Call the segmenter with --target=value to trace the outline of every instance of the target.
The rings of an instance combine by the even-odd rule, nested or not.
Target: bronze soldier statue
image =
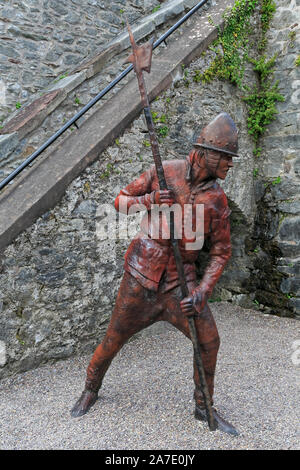
[[[71,415],[76,418],[86,413],[95,403],[105,374],[112,360],[124,344],[131,336],[157,321],[163,320],[169,322],[190,338],[188,319],[193,316],[211,403],[213,403],[214,379],[219,343],[219,336],[213,316],[207,302],[231,255],[229,211],[226,195],[216,180],[224,180],[229,169],[233,166],[232,157],[237,156],[238,144],[238,136],[235,124],[227,113],[221,113],[203,129],[198,139],[186,160],[176,160],[163,162],[163,167],[168,189],[160,190],[159,181],[154,165],[147,171],[121,191],[115,202],[116,210],[128,211],[133,204],[143,204],[147,209],[143,218],[140,231],[131,243],[125,255],[124,276],[121,283],[112,315],[105,337],[96,349],[88,367],[84,391],[72,409]],[[154,220],[151,216],[151,209],[154,204],[166,204],[171,207],[175,203],[181,207],[182,220],[175,219],[175,226],[180,225],[186,217],[191,214],[194,228],[196,223],[196,207],[200,204],[204,204],[204,239],[209,243],[210,249],[209,254],[210,258],[201,281],[197,284],[195,263],[200,249],[187,249],[187,243],[194,242],[197,236],[197,226],[193,240],[184,233],[178,241],[189,294],[181,301],[178,274],[170,240],[160,236],[154,239],[151,235],[157,228],[153,226]],[[194,358],[195,408],[195,419],[207,420],[198,369]],[[212,408],[217,428],[232,435],[238,434],[234,427],[226,421]],[[161,229],[167,222],[164,213],[160,219]]]

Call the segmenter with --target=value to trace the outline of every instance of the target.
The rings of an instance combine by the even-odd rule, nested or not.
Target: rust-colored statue
[[[214,379],[219,341],[219,337],[215,322],[207,302],[231,254],[229,211],[226,196],[217,182],[217,178],[224,180],[229,169],[233,166],[232,157],[237,156],[238,142],[236,125],[228,114],[221,113],[203,129],[198,139],[186,160],[164,161],[163,168],[168,189],[160,190],[158,175],[154,166],[147,171],[121,191],[115,202],[116,209],[128,211],[133,204],[143,204],[147,209],[141,224],[141,230],[131,243],[125,255],[125,270],[107,332],[102,342],[95,351],[87,370],[87,376],[84,390],[71,412],[73,418],[85,414],[95,402],[105,374],[112,360],[127,340],[134,334],[157,321],[163,320],[169,322],[190,338],[188,318],[193,317],[211,404],[213,400]],[[189,294],[182,300],[179,277],[170,240],[162,236],[167,232],[168,224],[164,211],[159,219],[151,216],[153,204],[179,205],[182,216],[175,216],[175,233],[179,234],[180,226],[185,227],[185,221],[191,216],[194,235],[183,233],[178,242]],[[203,226],[204,238],[210,245],[210,259],[199,285],[196,279],[195,261],[200,251],[193,246],[198,236],[196,209],[198,205],[204,205],[204,222]],[[202,420],[207,420],[202,388],[197,367],[194,360],[195,403],[195,418]],[[212,407],[214,420],[218,429],[233,435],[237,435],[236,428],[219,416],[216,410]],[[157,220],[159,220],[159,237],[153,237],[153,233],[157,233]]]
[[[115,202],[116,209],[127,214],[132,207],[139,205],[139,210],[145,210],[140,232],[131,243],[125,256],[125,274],[121,283],[113,313],[104,339],[96,350],[88,367],[85,388],[81,396],[71,411],[73,418],[85,414],[95,402],[104,376],[112,360],[123,345],[132,335],[157,321],[168,321],[191,339],[194,351],[195,417],[200,420],[207,420],[211,432],[218,429],[233,435],[238,434],[234,427],[219,416],[212,404],[214,377],[219,341],[217,329],[207,301],[231,254],[229,218],[229,211],[225,194],[216,181],[217,177],[224,180],[232,164],[232,157],[237,155],[237,131],[234,123],[228,114],[222,113],[204,128],[187,159],[162,163],[143,75],[143,71],[150,73],[153,41],[138,47],[128,24],[127,25],[133,52],[126,61],[132,63],[137,77],[142,104],[148,128],[155,165],[121,191]],[[195,261],[205,238],[210,242],[210,260],[199,286],[196,280]],[[157,206],[163,208],[162,212],[157,211]],[[201,218],[197,217],[199,207]]]

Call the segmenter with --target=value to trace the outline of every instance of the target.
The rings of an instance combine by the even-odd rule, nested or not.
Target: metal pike
[[[168,189],[166,181],[154,125],[144,79],[143,75],[143,71],[150,73],[151,68],[152,52],[154,38],[142,46],[138,46],[135,41],[130,27],[127,20],[127,26],[132,47],[132,53],[125,62],[132,62],[137,78],[141,99],[149,133],[151,146],[157,174],[160,188],[162,190]],[[213,414],[211,403],[211,399],[206,381],[202,358],[196,332],[195,321],[193,317],[188,317],[190,334],[194,350],[195,360],[197,365],[204,401],[209,428],[212,432],[217,429],[217,424]],[[181,288],[182,298],[188,297],[189,293],[185,276],[184,269],[178,242],[174,235],[174,211],[170,212],[170,237],[172,246]]]

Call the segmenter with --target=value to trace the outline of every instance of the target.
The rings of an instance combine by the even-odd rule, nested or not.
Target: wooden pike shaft
[[[160,189],[164,190],[168,189],[158,145],[158,141],[156,135],[145,83],[143,75],[143,68],[139,63],[139,49],[146,46],[137,47],[134,38],[128,23],[127,24],[130,40],[132,45],[133,53],[131,60],[137,77],[141,100],[146,120],[149,133],[151,146],[157,174],[159,182]],[[204,400],[209,429],[213,431],[217,429],[217,424],[213,415],[211,403],[211,399],[206,380],[200,348],[197,337],[195,322],[194,317],[188,317],[189,329],[194,351],[194,355],[197,367]],[[174,232],[174,211],[170,212],[170,237],[179,278],[180,282],[182,298],[188,297],[189,293],[184,271],[183,262],[179,248],[178,241],[175,237]],[[150,71],[150,64],[148,64],[148,71]]]

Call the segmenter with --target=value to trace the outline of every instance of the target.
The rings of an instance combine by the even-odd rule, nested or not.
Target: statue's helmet
[[[197,141],[193,144],[195,148],[202,148],[224,153],[234,157],[238,157],[237,150],[238,152],[238,132],[235,124],[231,117],[226,113],[224,112],[215,117],[207,126],[203,128]],[[219,154],[212,154],[209,156],[205,156],[207,165],[214,171],[217,167],[219,162],[220,156]]]

